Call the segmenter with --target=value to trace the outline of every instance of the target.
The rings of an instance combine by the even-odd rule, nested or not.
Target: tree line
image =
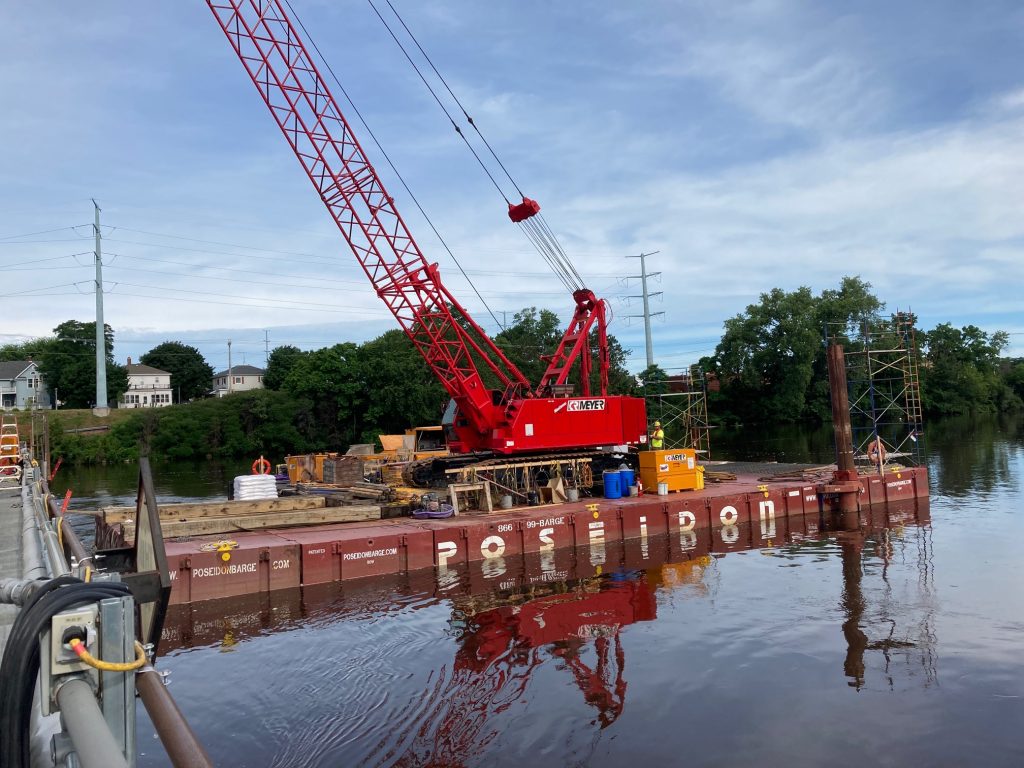
[[[105,436],[60,435],[54,447],[72,461],[109,461],[133,458],[142,440],[156,456],[171,458],[227,457],[343,449],[352,443],[373,442],[380,433],[400,433],[411,425],[437,424],[448,397],[404,333],[395,329],[362,344],[346,342],[308,352],[293,346],[279,346],[270,353],[262,390],[235,393],[225,398],[206,399],[214,372],[197,349],[174,340],[160,344],[142,356],[140,362],[172,373],[175,401],[183,407],[143,409],[117,422]],[[884,335],[891,326],[883,303],[860,277],[845,277],[838,287],[815,294],[805,286],[789,292],[774,288],[727,322],[714,353],[698,362],[709,382],[708,413],[711,424],[825,422],[831,415],[825,355],[825,332],[849,344],[866,328]],[[1021,410],[1024,396],[1024,360],[1002,357],[1010,338],[1004,331],[986,332],[972,325],[957,328],[946,322],[914,335],[925,413],[932,416]],[[95,369],[95,324],[70,320],[55,327],[53,337],[0,347],[0,360],[35,359],[52,393],[56,388],[64,406],[84,408],[92,405]],[[493,340],[530,381],[538,382],[546,366],[540,355],[553,353],[562,334],[560,319],[551,311],[525,308]],[[668,391],[671,381],[657,365],[635,376],[627,369],[628,355],[615,338],[609,336],[611,393],[642,395]],[[127,387],[127,368],[112,360],[113,330],[105,328],[108,389],[115,400]]]
[[[119,461],[137,456],[140,441],[156,456],[177,459],[224,458],[262,453],[276,457],[315,450],[341,450],[354,443],[373,443],[379,434],[400,433],[410,426],[437,424],[449,397],[403,331],[393,330],[363,344],[344,342],[308,352],[293,346],[280,346],[270,353],[262,390],[240,392],[221,398],[204,398],[211,386],[212,370],[197,349],[178,342],[165,342],[142,356],[139,362],[171,372],[176,404],[181,382],[180,407],[141,409],[112,424],[110,431],[100,436],[63,433],[61,412],[52,413],[53,451],[74,462]],[[54,329],[54,337],[0,348],[0,359],[36,359],[47,383],[56,382],[63,407],[84,408],[91,406],[95,388],[94,324],[69,321]],[[555,351],[562,334],[561,325],[553,311],[525,308],[493,340],[530,381],[538,381],[547,365],[539,356]],[[614,336],[609,338],[610,380],[614,392],[637,392],[637,380],[627,369],[627,354]],[[112,361],[113,331],[107,328],[107,370],[110,395],[116,399],[127,387],[127,368]],[[577,365],[575,385],[580,385]]]
[[[853,350],[862,346],[864,336],[880,347],[909,342],[917,356],[923,410],[929,416],[1016,411],[1024,407],[1024,360],[1001,357],[1010,340],[1006,331],[986,332],[973,325],[957,328],[945,322],[927,331],[916,330],[908,340],[898,341],[891,316],[885,316],[885,305],[871,290],[871,285],[858,277],[844,277],[837,289],[827,289],[816,295],[807,286],[788,292],[777,288],[761,295],[759,301],[725,322],[723,335],[713,354],[700,359],[699,365],[710,382],[708,401],[709,420],[718,424],[784,423],[801,421],[824,422],[831,418],[825,342],[826,335]],[[663,387],[665,378],[656,371],[647,371],[645,379]]]

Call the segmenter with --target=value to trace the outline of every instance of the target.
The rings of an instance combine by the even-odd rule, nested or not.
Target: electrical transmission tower
[[[103,307],[102,258],[101,247],[100,208],[93,198],[95,219],[94,227],[95,239],[94,257],[95,261],[95,288],[96,310],[95,326],[96,352],[96,371],[95,378],[96,384],[95,401],[93,412],[95,416],[105,416],[109,415],[106,373],[105,329]]]
[[[626,318],[643,318],[645,326],[646,354],[647,368],[653,367],[654,363],[651,323],[651,316],[665,315],[663,312],[650,313],[650,298],[662,295],[661,291],[649,293],[647,281],[649,277],[660,276],[660,272],[647,273],[645,258],[659,253],[659,250],[651,253],[642,253],[636,256],[630,256],[626,258],[640,258],[641,274],[636,276],[627,276],[626,280],[633,279],[640,279],[642,286],[642,295],[624,297],[627,298],[643,298],[643,315],[627,315]]]

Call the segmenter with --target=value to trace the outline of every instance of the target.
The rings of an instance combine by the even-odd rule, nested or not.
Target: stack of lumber
[[[171,504],[158,506],[164,538],[230,533],[272,528],[381,519],[381,506],[368,504],[341,506],[329,506],[324,497],[292,496],[269,500]],[[135,534],[135,507],[106,507],[101,510],[103,522],[109,526],[119,526],[126,540],[133,541]]]
[[[301,496],[324,497],[327,501],[327,506],[351,504],[386,503],[395,500],[394,490],[387,485],[362,481],[350,486],[342,486],[322,484],[297,484],[296,490]]]

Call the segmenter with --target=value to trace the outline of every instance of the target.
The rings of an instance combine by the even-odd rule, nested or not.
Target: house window
[[[243,377],[239,377],[237,376],[232,378],[234,378],[234,383],[242,383],[243,381]]]

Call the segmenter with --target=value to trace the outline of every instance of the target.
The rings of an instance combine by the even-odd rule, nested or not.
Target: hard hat
[[[654,425],[655,427],[659,427],[661,426],[660,421],[655,420]]]

